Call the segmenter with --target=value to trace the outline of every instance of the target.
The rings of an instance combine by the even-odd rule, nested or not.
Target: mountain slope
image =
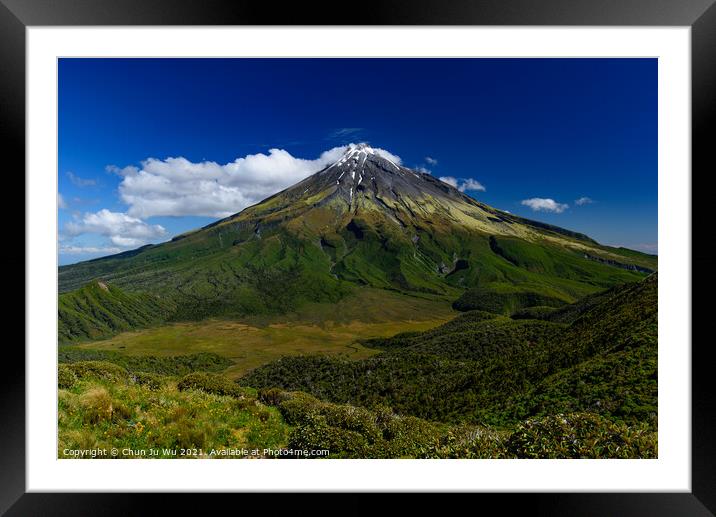
[[[505,317],[477,311],[469,312],[442,326],[427,332],[398,335],[391,339],[374,340],[363,343],[386,351],[360,362],[321,357],[300,357],[286,358],[255,370],[239,381],[243,385],[305,391],[325,400],[371,407],[386,404],[401,413],[437,421],[483,423],[508,426],[527,417],[581,411],[596,413],[616,421],[629,423],[643,422],[656,427],[657,387],[657,278],[655,274],[640,282],[622,285],[607,292],[597,305],[577,305],[578,315],[570,325],[534,320],[511,320]]]
[[[350,145],[341,159],[297,184],[241,212],[196,231],[180,235],[169,242],[60,268],[59,276],[60,293],[66,293],[99,279],[128,292],[158,294],[176,307],[170,319],[199,319],[209,316],[240,315],[256,313],[285,313],[310,302],[334,302],[351,294],[356,287],[367,286],[452,301],[472,287],[490,293],[512,291],[520,294],[519,299],[544,301],[545,296],[557,305],[571,302],[587,294],[618,283],[638,280],[656,267],[656,257],[602,246],[585,235],[523,218],[487,206],[431,176],[396,164],[386,154],[364,145]],[[525,304],[509,302],[504,310],[512,311]]]
[[[97,339],[110,336],[118,332],[160,323],[174,313],[175,307],[172,303],[159,297],[144,293],[126,293],[115,287],[99,281],[90,284],[76,291],[60,296],[59,303],[58,333],[60,343],[88,339]]]

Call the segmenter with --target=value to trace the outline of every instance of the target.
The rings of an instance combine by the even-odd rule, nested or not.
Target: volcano
[[[334,302],[364,287],[385,290],[407,296],[443,299],[464,308],[480,308],[509,313],[527,306],[559,306],[615,284],[637,280],[656,270],[656,257],[625,249],[603,246],[584,234],[523,218],[488,206],[436,178],[396,163],[391,154],[365,144],[349,144],[340,159],[296,184],[232,216],[160,244],[59,268],[59,288],[73,319],[92,309],[82,291],[98,280],[130,295],[156,297],[172,308],[168,319],[200,319],[205,317],[288,312],[308,303]]]
[[[238,214],[215,224],[220,225],[238,221],[255,221],[259,232],[261,225],[269,225],[311,213],[318,219],[323,211],[331,214],[332,222],[324,227],[310,219],[304,221],[308,233],[325,232],[328,225],[337,231],[355,218],[370,222],[373,227],[383,227],[383,231],[391,232],[390,225],[401,229],[396,233],[413,234],[412,239],[417,242],[419,232],[430,226],[451,225],[457,228],[469,229],[488,234],[511,235],[527,238],[545,235],[544,230],[593,244],[597,244],[584,235],[548,225],[519,218],[481,203],[431,175],[398,165],[384,152],[364,144],[351,144],[339,160],[295,185]]]

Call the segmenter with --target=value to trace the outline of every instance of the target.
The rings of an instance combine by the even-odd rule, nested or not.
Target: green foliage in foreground
[[[61,364],[58,374],[60,422],[60,456],[65,448],[128,447],[137,449],[183,447],[227,449],[237,447],[303,450],[328,449],[333,458],[656,458],[657,454],[657,275],[653,275],[641,282],[618,287],[562,313],[571,324],[535,319],[515,319],[472,311],[430,331],[397,335],[393,340],[370,340],[368,344],[386,350],[379,355],[358,361],[325,357],[288,357],[254,371],[236,384],[213,372],[192,372],[180,379],[132,371],[108,361],[79,361]]]
[[[655,428],[657,412],[657,278],[655,274],[645,280],[610,291],[596,304],[583,304],[570,325],[537,320],[513,320],[503,317],[483,318],[482,313],[467,314],[444,326],[424,333],[397,336],[393,339],[367,342],[385,349],[385,353],[358,361],[324,357],[288,357],[255,370],[239,380],[240,384],[260,388],[276,387],[293,391],[306,391],[331,402],[372,407],[387,404],[400,413],[435,421],[495,425],[508,429],[528,417],[575,412],[595,412],[617,423],[633,425],[642,422]]]
[[[643,425],[631,426],[614,423],[598,415],[589,413],[576,413],[529,419],[518,424],[514,431],[499,431],[486,426],[465,425],[451,426],[430,422],[413,417],[396,415],[387,405],[370,409],[323,402],[307,394],[270,389],[260,392],[260,399],[266,403],[277,406],[287,423],[293,426],[288,443],[289,448],[307,450],[329,449],[331,458],[564,458],[652,458],[657,456],[657,434]]]
[[[186,376],[179,382],[177,386],[180,391],[192,389],[198,389],[211,394],[231,396],[238,398],[243,398],[256,392],[250,389],[241,387],[231,381],[222,375],[203,372],[195,372]]]
[[[59,364],[58,369],[58,387],[61,389],[68,389],[74,386],[77,381],[77,377],[72,369],[68,366],[64,364]]]
[[[286,443],[289,429],[276,409],[263,405],[245,389],[241,398],[209,393],[201,389],[177,389],[177,382],[171,378],[148,374],[131,374],[110,363],[96,363],[91,365],[76,363],[61,366],[58,407],[59,413],[58,458],[74,457],[64,453],[64,449],[125,449],[140,450],[159,449],[159,457],[170,458],[182,457],[180,451],[175,455],[170,450],[202,448],[205,457],[223,457],[220,451],[231,449],[252,449],[279,448]],[[66,381],[69,369],[76,375],[70,386]],[[220,452],[215,455],[209,455],[212,448]],[[118,457],[141,457],[128,455]]]
[[[593,413],[577,413],[529,419],[520,423],[512,430],[500,430],[484,425],[450,425],[397,414],[389,406],[381,405],[371,409],[322,401],[305,393],[268,389],[259,391],[240,387],[219,375],[202,372],[192,373],[179,380],[154,374],[133,374],[112,363],[87,362],[60,365],[58,457],[73,457],[64,450],[112,449],[157,450],[159,459],[181,457],[180,449],[202,449],[197,458],[227,457],[223,453],[230,449],[259,449],[258,457],[266,457],[263,450],[267,448],[282,452],[269,457],[313,457],[310,451],[329,450],[328,458],[489,458],[656,457],[656,434],[645,427],[613,423]],[[136,453],[118,457],[143,457]]]
[[[114,383],[125,382],[129,379],[129,372],[125,369],[115,364],[101,361],[82,361],[66,365],[66,368],[70,370],[77,378],[90,378]]]
[[[644,425],[627,426],[623,424],[616,424],[598,415],[587,413],[574,413],[565,415],[560,414],[528,420],[519,424],[516,429],[504,443],[509,455],[521,458],[622,458],[657,458],[657,434]]]
[[[229,359],[214,353],[203,352],[195,354],[174,356],[130,356],[111,351],[82,349],[68,346],[59,348],[57,360],[61,363],[71,363],[87,361],[103,361],[115,364],[131,372],[142,372],[178,376],[198,371],[213,372],[220,372],[235,363]]]
[[[389,407],[381,407],[370,410],[349,405],[340,405],[324,402],[302,392],[282,392],[278,390],[265,390],[259,395],[264,402],[277,405],[286,422],[293,426],[287,448],[302,450],[330,450],[330,458],[430,458],[458,456],[492,458],[504,456],[502,444],[503,434],[484,428],[453,428],[449,426],[425,421],[414,417],[396,415]]]

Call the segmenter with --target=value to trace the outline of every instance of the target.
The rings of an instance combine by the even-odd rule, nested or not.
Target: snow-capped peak
[[[341,165],[348,162],[352,159],[363,165],[369,156],[377,156],[387,161],[391,164],[398,170],[400,169],[401,158],[398,156],[384,149],[372,147],[366,143],[352,143],[347,145],[343,155],[335,162],[333,166]]]

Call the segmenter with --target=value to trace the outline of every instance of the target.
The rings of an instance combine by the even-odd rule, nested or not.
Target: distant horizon
[[[60,265],[67,265],[166,241],[248,207],[320,170],[348,143],[367,142],[386,151],[403,165],[436,176],[484,203],[519,216],[587,234],[601,244],[658,255],[657,194],[657,61],[653,59],[59,59],[59,156],[58,189]],[[355,71],[364,74],[359,82],[348,80]]]

